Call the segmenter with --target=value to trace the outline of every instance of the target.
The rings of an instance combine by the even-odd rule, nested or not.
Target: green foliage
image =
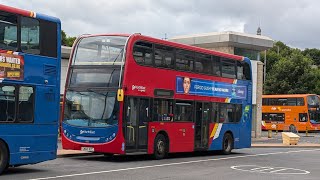
[[[302,52],[304,56],[307,56],[313,60],[315,65],[316,65],[320,66],[320,50],[318,49],[314,49],[316,48],[308,49],[308,48],[306,49]]]
[[[274,47],[267,51],[267,72],[265,85],[265,90],[264,94],[284,94],[313,93],[320,94],[320,69],[315,66],[311,66],[316,64],[317,61],[320,62],[320,50],[316,49],[307,49],[303,51],[299,49],[294,49],[287,46],[281,42],[277,42]]]
[[[67,36],[65,32],[62,30],[61,34],[62,38],[62,45],[71,47],[73,44],[76,38],[77,37],[71,37]]]

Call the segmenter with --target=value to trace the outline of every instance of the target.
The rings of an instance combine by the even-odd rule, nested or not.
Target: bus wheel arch
[[[169,150],[169,138],[168,134],[164,131],[159,131],[161,132],[158,132],[154,140],[154,155],[155,159],[161,159],[165,158],[168,154]]]
[[[4,140],[0,139],[0,174],[4,171],[9,167],[9,164],[10,154],[8,145]]]
[[[223,154],[227,155],[231,153],[231,152],[234,147],[234,137],[232,132],[230,131],[226,131],[224,134],[222,144],[222,151],[221,149],[222,154]]]

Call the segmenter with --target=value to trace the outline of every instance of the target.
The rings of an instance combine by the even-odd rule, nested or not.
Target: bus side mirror
[[[124,93],[123,89],[118,89],[117,94],[117,99],[120,103],[121,102],[124,100]]]

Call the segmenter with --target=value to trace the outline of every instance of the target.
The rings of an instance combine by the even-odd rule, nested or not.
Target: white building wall
[[[69,60],[67,59],[62,59],[61,62],[61,77],[60,90],[60,94],[63,94],[64,93],[66,78],[67,73],[68,65]]]

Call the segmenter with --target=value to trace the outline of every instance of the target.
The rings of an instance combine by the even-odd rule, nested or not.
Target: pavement
[[[277,132],[272,132],[272,137],[270,138],[267,137],[268,133],[267,131],[262,131],[261,137],[259,138],[252,138],[252,141],[251,148],[320,148],[320,132],[316,132],[310,133],[307,135],[304,133],[297,133],[300,137],[299,141],[297,145],[284,145],[282,142],[281,132],[275,133]],[[83,151],[73,150],[65,150],[61,148],[61,145],[59,140],[58,149],[58,157],[82,156],[89,155],[93,153]]]

